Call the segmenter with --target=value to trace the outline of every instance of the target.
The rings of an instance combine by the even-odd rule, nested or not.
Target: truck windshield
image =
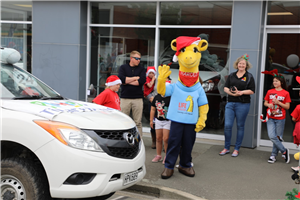
[[[29,73],[24,70],[13,65],[1,63],[1,74],[0,81],[1,79],[0,92],[0,98],[3,99],[64,99],[59,94],[45,84]]]

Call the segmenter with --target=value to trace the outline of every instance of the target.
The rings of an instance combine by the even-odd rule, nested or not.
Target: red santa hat
[[[118,84],[122,84],[122,83],[118,76],[114,75],[112,75],[108,77],[105,84],[107,86],[113,86]]]
[[[181,36],[176,38],[176,45],[177,51],[173,57],[173,62],[177,62],[178,61],[178,57],[176,57],[180,54],[180,50],[192,44],[194,44],[198,45],[201,39],[200,37],[191,37],[185,36]]]
[[[155,76],[156,74],[156,70],[154,66],[148,66],[147,69],[146,76],[148,76],[150,72],[153,72]]]

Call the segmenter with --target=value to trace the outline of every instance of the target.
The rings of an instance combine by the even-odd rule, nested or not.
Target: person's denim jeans
[[[250,103],[231,102],[227,102],[225,109],[225,123],[224,127],[225,143],[225,149],[229,150],[230,148],[231,143],[232,129],[234,121],[236,118],[237,130],[237,136],[234,150],[239,150],[241,146],[244,135],[244,129],[246,118],[248,114],[250,107]]]
[[[279,136],[282,138],[284,131],[285,123],[285,119],[279,120],[269,118],[267,122],[267,127],[268,135],[270,139],[273,143],[273,147],[272,151],[271,156],[276,156],[278,155],[278,151],[281,151],[283,154],[286,150],[281,141],[276,137]]]

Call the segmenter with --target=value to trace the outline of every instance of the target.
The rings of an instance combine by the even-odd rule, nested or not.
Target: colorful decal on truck
[[[14,101],[5,101],[1,102],[3,103],[1,107],[8,109],[17,111],[21,111],[37,115],[48,119],[51,120],[57,115],[61,113],[87,112],[100,112],[104,114],[110,114],[113,112],[117,112],[117,110],[96,104],[84,102],[81,102],[73,100],[54,100],[56,101],[42,100],[29,101],[21,100],[16,100]]]

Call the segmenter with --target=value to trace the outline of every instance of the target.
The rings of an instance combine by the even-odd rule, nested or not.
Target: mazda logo
[[[134,146],[135,140],[134,141],[134,136],[130,133],[129,132],[125,132],[123,135],[124,139],[128,142],[129,145]]]

